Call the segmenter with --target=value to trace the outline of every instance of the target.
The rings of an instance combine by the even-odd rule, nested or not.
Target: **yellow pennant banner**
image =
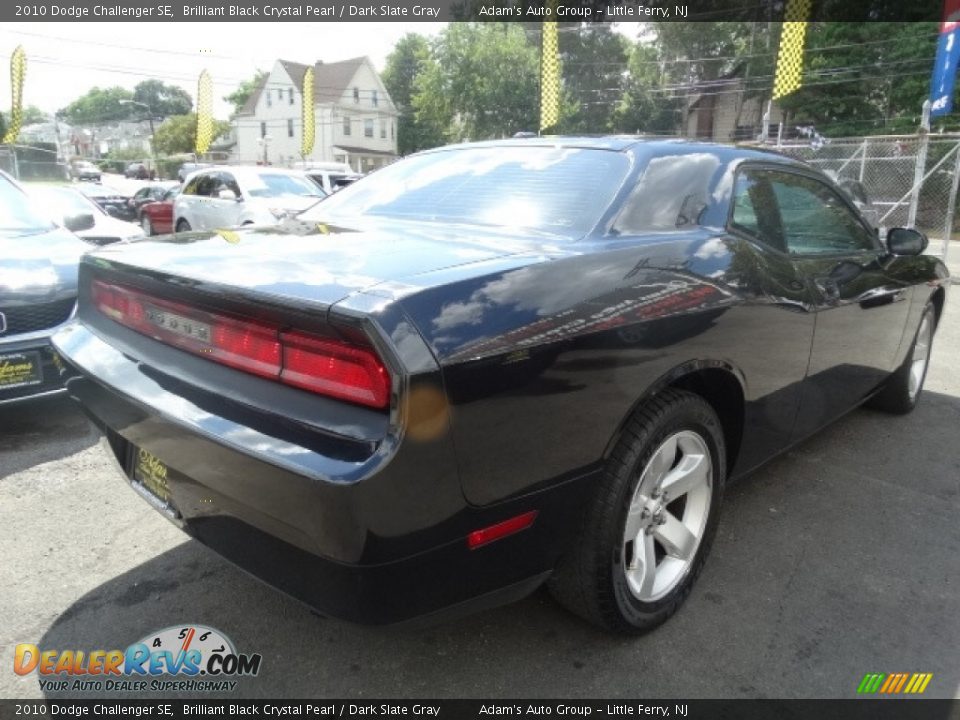
[[[26,70],[26,56],[22,46],[18,46],[14,51],[11,57],[10,66],[12,98],[10,117],[10,124],[3,138],[3,143],[8,144],[16,143],[23,121],[23,88]]]
[[[213,139],[213,92],[211,75],[204,69],[200,75],[198,83],[197,100],[197,121],[195,151],[197,155],[201,155],[207,151]]]
[[[808,16],[810,12],[811,0],[788,0],[781,36],[773,94],[774,101],[789,94],[800,88],[802,84],[803,55]]]
[[[560,95],[560,65],[558,47],[557,22],[545,20],[543,24],[542,37],[541,74],[541,100],[540,127],[541,131],[553,129],[559,123]],[[547,4],[547,8],[555,8],[555,1]]]
[[[303,78],[302,95],[302,133],[301,154],[305,157],[312,152],[315,141],[315,120],[314,97],[314,71],[311,67],[306,70]]]

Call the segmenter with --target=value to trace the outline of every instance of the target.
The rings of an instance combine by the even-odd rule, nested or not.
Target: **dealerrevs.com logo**
[[[194,624],[169,627],[147,636],[123,650],[73,650],[41,649],[35,644],[18,644],[15,649],[14,672],[22,676],[36,671],[42,692],[110,691],[114,692],[231,691],[237,687],[239,677],[258,675],[262,659],[262,655],[238,653],[229,637],[214,628]]]

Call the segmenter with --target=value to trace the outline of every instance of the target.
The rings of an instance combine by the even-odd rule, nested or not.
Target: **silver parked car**
[[[67,370],[50,344],[49,337],[73,316],[76,306],[79,258],[90,246],[71,232],[83,230],[93,226],[92,213],[64,217],[64,228],[53,222],[48,212],[34,200],[8,175],[0,171],[0,405],[62,391]]]

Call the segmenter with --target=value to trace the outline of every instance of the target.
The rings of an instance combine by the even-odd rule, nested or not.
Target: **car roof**
[[[724,162],[747,159],[803,167],[808,167],[805,163],[778,153],[774,149],[756,148],[679,138],[663,138],[638,135],[611,135],[607,136],[556,136],[522,137],[457,144],[423,151],[429,153],[464,148],[505,147],[550,147],[605,150],[616,152],[633,152],[648,157],[695,152],[709,152]]]

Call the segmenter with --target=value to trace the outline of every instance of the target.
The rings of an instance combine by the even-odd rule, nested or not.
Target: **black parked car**
[[[66,368],[50,344],[50,335],[72,317],[75,311],[77,290],[77,271],[80,255],[90,247],[68,230],[52,222],[46,208],[35,203],[11,177],[0,171],[0,407],[11,403],[63,392]],[[75,231],[94,226],[94,218],[89,213],[65,217],[64,223]]]
[[[57,334],[54,343],[83,376],[68,386],[105,430],[108,444],[135,489],[185,531],[258,576],[332,616],[381,624],[452,608],[458,611],[516,599],[546,581],[559,601],[587,619],[620,632],[644,631],[669,617],[687,596],[710,548],[727,479],[744,474],[866,400],[894,412],[908,412],[918,401],[947,287],[945,266],[922,253],[927,240],[914,230],[894,229],[882,241],[833,182],[804,164],[772,154],[707,144],[610,139],[529,138],[443,148],[404,159],[341,191],[277,228],[184,234],[95,251],[82,262],[79,321]]]
[[[133,222],[137,221],[136,211],[129,203],[130,197],[117,189],[98,183],[86,183],[76,186],[80,191],[103,209],[108,214],[118,219]]]

